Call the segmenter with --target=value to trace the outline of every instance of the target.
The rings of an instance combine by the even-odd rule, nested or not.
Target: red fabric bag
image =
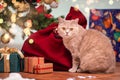
[[[52,62],[53,64],[53,69],[59,71],[63,71],[67,70],[72,67],[72,58],[70,53],[65,47],[63,44],[62,38],[54,31],[55,29],[58,25],[58,23],[53,23],[46,28],[42,30],[37,31],[37,32],[32,34],[24,43],[22,48],[22,52],[23,51],[25,56],[36,56],[43,57],[45,58],[45,62]],[[66,19],[69,20],[77,18],[78,18],[80,19],[78,20],[82,22],[79,22],[85,29],[87,22],[85,17],[80,11],[75,9],[76,8],[71,7],[70,11],[67,16]],[[31,44],[29,42],[29,40],[32,39],[35,41]]]

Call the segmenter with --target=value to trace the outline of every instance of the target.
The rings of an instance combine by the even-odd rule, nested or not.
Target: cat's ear
[[[79,22],[79,18],[77,18],[73,20],[75,21],[73,22],[78,23]]]
[[[64,19],[60,17],[58,17],[58,19],[59,23],[65,22],[64,21]]]

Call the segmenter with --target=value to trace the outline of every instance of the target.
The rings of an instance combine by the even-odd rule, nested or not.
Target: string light
[[[109,4],[112,5],[113,5],[114,1],[113,0],[109,0]]]
[[[86,3],[88,5],[92,4],[93,2],[94,4],[94,0],[87,0]]]
[[[90,13],[89,12],[90,9],[87,7],[84,9],[86,13]]]
[[[76,2],[76,0],[72,0],[72,2]]]

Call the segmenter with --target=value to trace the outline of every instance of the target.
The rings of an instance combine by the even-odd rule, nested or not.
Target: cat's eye
[[[62,27],[63,30],[65,30],[65,27]]]
[[[71,32],[73,29],[74,28],[70,28]]]

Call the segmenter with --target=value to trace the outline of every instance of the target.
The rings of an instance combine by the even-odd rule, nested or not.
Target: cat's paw
[[[81,69],[77,69],[77,71],[78,73],[83,72]]]
[[[71,68],[70,67],[69,72],[75,72],[78,71],[74,68]]]

